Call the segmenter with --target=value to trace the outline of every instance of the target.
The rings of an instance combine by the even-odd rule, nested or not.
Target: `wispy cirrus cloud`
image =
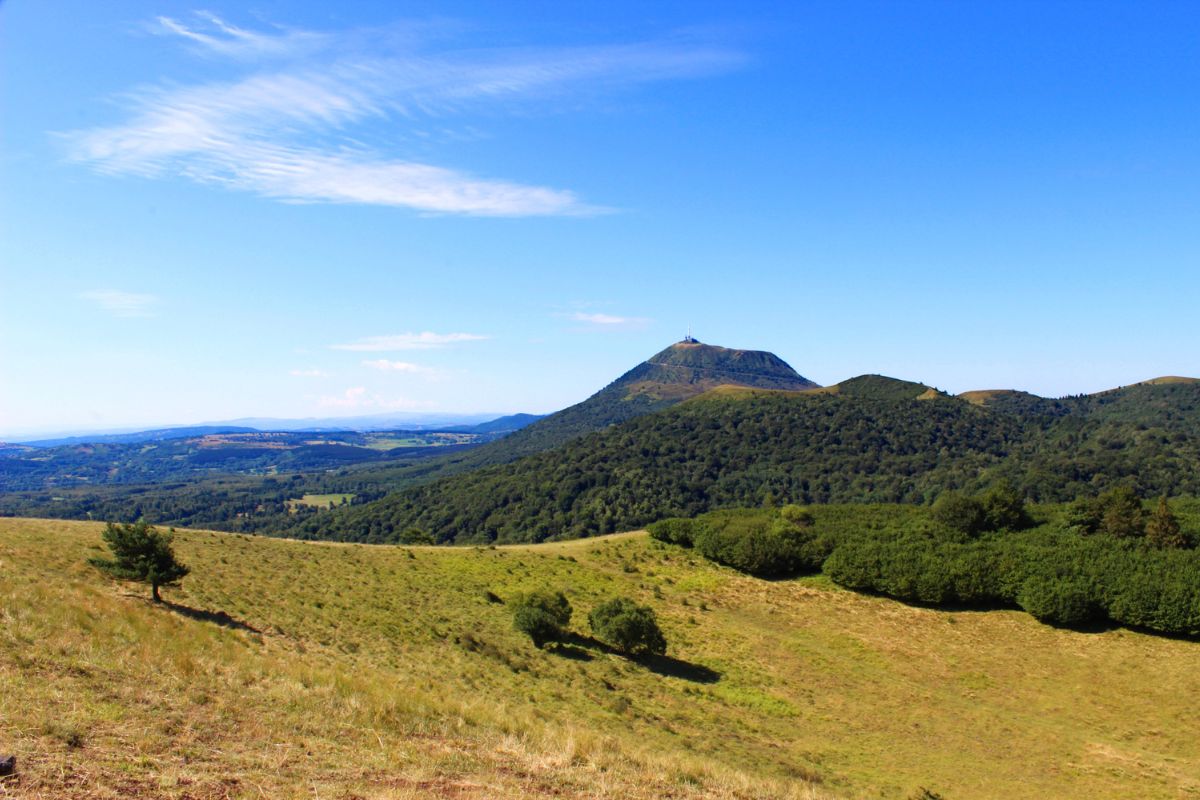
[[[127,318],[150,317],[155,315],[159,298],[151,294],[134,293],[110,289],[81,292],[80,297],[93,303],[101,309],[115,316]]]
[[[248,31],[212,15],[200,15],[204,28],[161,16],[157,28],[212,53],[238,58],[269,55],[289,60],[283,69],[252,72],[239,80],[137,90],[132,96],[128,118],[122,123],[63,133],[70,158],[101,173],[161,177],[176,176],[291,202],[356,203],[403,207],[425,212],[488,216],[581,215],[606,211],[583,201],[571,190],[479,176],[416,159],[396,145],[409,130],[486,107],[490,111],[649,82],[696,77],[736,68],[743,58],[726,48],[667,41],[600,46],[426,52],[411,44],[404,52],[369,46],[361,35],[284,30],[268,33]],[[373,147],[362,143],[373,138],[388,143]]]
[[[293,369],[289,371],[289,374],[294,377],[317,378],[330,377],[330,373],[316,368],[312,368],[310,369]]]
[[[316,32],[282,28],[278,28],[273,32],[255,32],[236,26],[209,12],[199,11],[193,13],[194,21],[188,22],[160,15],[149,28],[152,33],[182,37],[197,46],[201,50],[221,56],[239,59],[270,57],[291,57],[317,49],[328,43],[329,37]]]
[[[379,352],[434,349],[465,342],[487,340],[487,336],[468,333],[451,333],[441,334],[427,331],[418,333],[407,333],[365,337],[354,342],[330,345],[330,349],[361,352]]]
[[[596,312],[580,312],[562,313],[556,315],[577,322],[582,323],[590,328],[614,330],[625,329],[640,329],[646,327],[652,320],[644,317],[622,316]]]
[[[396,372],[419,375],[431,375],[436,372],[433,368],[409,362],[384,359],[378,359],[374,360],[363,360],[362,365],[369,368],[386,372]]]

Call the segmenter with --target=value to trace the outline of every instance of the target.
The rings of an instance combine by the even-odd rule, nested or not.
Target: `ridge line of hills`
[[[929,502],[944,489],[977,489],[1003,478],[1015,483],[1031,500],[1056,501],[1091,494],[1122,480],[1145,492],[1200,493],[1200,480],[1190,466],[1200,460],[1200,380],[1167,376],[1095,394],[1049,399],[1018,390],[979,390],[951,396],[924,383],[864,374],[822,388],[770,352],[730,349],[686,340],[672,345],[613,380],[586,400],[509,432],[498,431],[472,439],[381,451],[388,444],[350,435],[325,435],[286,456],[272,449],[123,446],[60,449],[72,457],[57,465],[50,449],[26,459],[22,453],[0,452],[0,515],[40,515],[73,518],[146,518],[152,522],[314,538],[397,542],[412,529],[441,542],[522,541],[592,535],[640,526],[663,516],[689,515],[731,505],[757,505],[767,496],[791,502]]]
[[[422,479],[371,503],[307,519],[290,531],[302,537],[394,542],[418,535],[439,542],[535,541],[601,534],[638,527],[665,516],[691,516],[721,507],[760,504],[766,498],[798,503],[859,502],[927,503],[945,489],[974,488],[1006,478],[1035,500],[1067,500],[1121,481],[1136,481],[1145,492],[1200,492],[1200,482],[1190,466],[1200,457],[1200,381],[1150,381],[1100,394],[1051,399],[1014,391],[965,397],[949,395],[921,383],[868,374],[821,388],[772,355],[686,343],[673,345],[579,404],[462,456],[455,466],[426,472]],[[737,380],[736,352],[774,361],[754,382]],[[697,374],[700,367],[720,378],[679,383],[678,368]],[[664,361],[669,371],[653,375],[666,385],[647,387],[642,378],[661,367]]]

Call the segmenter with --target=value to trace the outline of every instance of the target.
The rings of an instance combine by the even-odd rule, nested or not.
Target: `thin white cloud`
[[[576,322],[583,323],[591,328],[615,330],[620,329],[642,329],[652,321],[644,317],[619,316],[610,314],[595,312],[573,312],[568,314],[558,314]]]
[[[378,359],[374,360],[363,360],[362,365],[369,368],[387,372],[398,372],[412,374],[429,375],[435,372],[432,368],[414,363],[384,359]]]
[[[321,41],[323,57],[272,72],[254,72],[236,81],[138,91],[134,94],[130,117],[120,124],[64,133],[70,158],[103,173],[158,177],[177,176],[292,202],[358,203],[411,208],[426,212],[488,216],[573,215],[603,213],[568,190],[485,177],[417,160],[396,149],[406,130],[418,137],[423,123],[465,113],[477,106],[552,100],[576,92],[702,75],[727,70],[740,63],[740,56],[728,50],[666,42],[594,47],[448,52],[375,55],[356,36],[290,31],[273,35],[246,31],[208,14],[206,31],[163,16],[158,28],[218,53],[281,53],[299,50],[297,43]],[[371,136],[371,126],[386,126],[386,147],[368,147],[359,142]]]
[[[323,407],[332,407],[351,408],[360,407],[366,398],[366,388],[361,386],[346,389],[341,395],[335,396],[322,396],[319,401],[319,405]]]
[[[321,378],[326,377],[330,377],[330,373],[324,371],[316,368],[312,368],[310,369],[296,369],[290,370],[289,374],[294,377]]]
[[[279,28],[274,34],[250,31],[231,24],[212,13],[199,11],[194,13],[195,22],[189,23],[161,15],[150,28],[151,33],[181,37],[204,50],[218,55],[240,59],[252,58],[293,56],[316,49],[327,41],[327,37],[314,32]]]
[[[107,289],[84,292],[79,296],[84,299],[89,300],[105,311],[117,317],[132,318],[154,316],[156,306],[160,299],[154,295],[127,292],[117,290]]]
[[[571,318],[577,321],[585,322],[602,325],[624,325],[629,323],[633,318],[617,316],[600,313],[590,313],[576,312],[571,315]]]
[[[428,332],[408,333],[365,337],[355,342],[331,345],[330,349],[361,352],[380,352],[434,349],[464,342],[486,340],[488,336],[466,333],[453,333],[441,334]]]

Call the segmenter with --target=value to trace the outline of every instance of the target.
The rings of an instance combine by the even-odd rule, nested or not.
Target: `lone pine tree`
[[[171,546],[172,534],[159,531],[144,521],[135,523],[107,524],[102,536],[113,555],[112,559],[91,559],[90,563],[118,579],[150,583],[154,602],[162,603],[159,587],[179,582],[191,570],[177,560]]]

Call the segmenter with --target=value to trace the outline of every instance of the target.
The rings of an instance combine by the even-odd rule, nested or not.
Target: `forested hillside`
[[[537,541],[554,537],[585,536],[632,528],[666,516],[688,516],[723,507],[782,501],[801,503],[870,502],[926,503],[948,488],[976,489],[1006,477],[1033,500],[1064,502],[1126,481],[1142,494],[1200,494],[1200,477],[1194,468],[1200,457],[1200,383],[1144,384],[1098,395],[1035,403],[975,403],[942,395],[920,384],[869,376],[826,389],[801,394],[724,389],[576,440],[556,450],[398,492],[374,503],[311,517],[295,527],[294,535],[364,541],[397,541],[427,535],[440,542]]]

